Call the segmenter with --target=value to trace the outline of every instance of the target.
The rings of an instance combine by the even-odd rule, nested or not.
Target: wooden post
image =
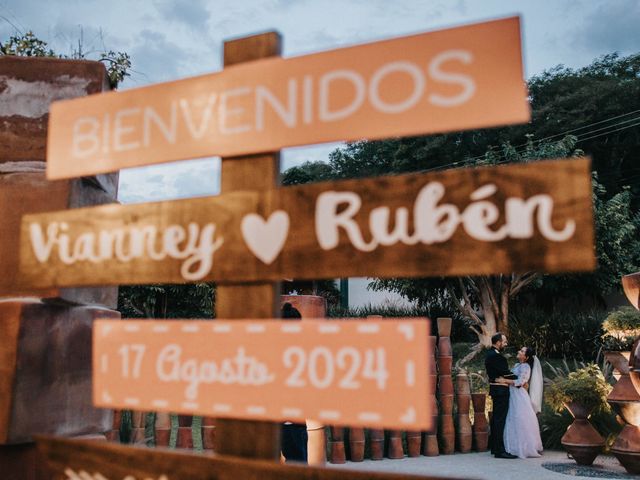
[[[280,457],[280,425],[276,423],[221,419],[216,420],[216,453],[278,461]],[[218,286],[216,297],[216,308],[217,318],[231,319],[272,318],[279,316],[279,283],[265,282],[248,285],[234,286]],[[221,192],[226,193],[236,190],[267,190],[275,188],[279,182],[279,152],[258,155],[222,159],[221,180]],[[276,32],[268,32],[262,34],[225,42],[224,47],[224,63],[225,67],[262,58],[281,55],[281,36]]]

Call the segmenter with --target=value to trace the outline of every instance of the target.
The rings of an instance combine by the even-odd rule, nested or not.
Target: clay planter
[[[370,442],[371,460],[382,460],[384,456],[384,430],[376,429],[371,429],[370,432]]]
[[[388,459],[400,459],[404,458],[404,453],[403,449],[401,431],[399,430],[390,430],[389,433],[389,438]]]
[[[437,375],[437,366],[435,361],[436,355],[436,348],[437,338],[434,336],[429,336],[428,339],[431,352],[429,366],[429,371],[430,375]]]
[[[468,375],[465,373],[459,373],[456,377],[456,393],[459,395],[471,395],[470,383]]]
[[[636,309],[640,309],[640,272],[630,274],[622,277],[622,283],[624,292],[626,296],[629,301]]]
[[[579,465],[591,465],[595,459],[601,452],[605,442],[603,438],[588,421],[589,411],[578,402],[572,402],[565,405],[574,418],[574,422],[570,426],[560,441],[567,451]]]
[[[441,317],[437,319],[438,333],[438,337],[449,337],[451,333],[452,318],[446,317]]]
[[[437,358],[438,370],[440,376],[444,375],[451,376],[453,360],[453,357],[449,356],[440,356]]]
[[[317,319],[324,318],[326,314],[327,303],[325,297],[314,295],[281,295],[281,303],[290,302],[292,306],[299,310],[303,319]]]
[[[448,454],[453,454],[455,450],[455,434],[453,418],[451,415],[443,415],[440,419],[440,425],[439,436],[441,448],[440,453],[447,455]]]
[[[179,427],[191,427],[193,420],[193,416],[189,415],[178,415],[178,421]]]
[[[204,425],[202,427],[202,439],[203,449],[208,450],[213,450],[214,448],[215,440],[216,426]]]
[[[640,337],[635,342],[633,346],[631,351],[631,355],[629,360],[630,372],[630,377],[636,391],[640,392]]]
[[[456,397],[457,413],[460,415],[469,415],[470,411],[471,395],[459,395]]]
[[[330,427],[331,436],[330,447],[330,462],[334,464],[344,464],[346,460],[344,442],[344,429],[340,427]]]
[[[108,441],[118,443],[120,442],[120,434],[119,430],[112,429],[104,433],[107,440]]]
[[[471,395],[474,411],[474,420],[472,428],[473,436],[473,449],[479,452],[483,452],[488,449],[489,427],[485,412],[486,402],[486,394],[482,393],[475,393]]]
[[[156,428],[155,433],[155,442],[156,446],[161,447],[168,447],[170,442],[170,438],[171,430],[170,428]]]
[[[440,396],[447,395],[453,395],[454,392],[452,379],[450,375],[440,375],[438,383]]]
[[[365,435],[363,428],[350,428],[349,433],[350,459],[353,462],[362,462],[364,459]]]
[[[458,415],[458,427],[457,434],[458,448],[461,453],[470,453],[472,446],[472,428],[469,416],[467,415]]]
[[[438,340],[438,357],[452,357],[452,345],[449,337],[440,337]]]
[[[437,435],[433,434],[425,434],[423,439],[422,448],[422,454],[425,456],[439,456],[439,451],[438,440]]]
[[[178,427],[178,433],[176,447],[184,449],[193,449],[193,438],[192,429],[189,425],[189,427]]]
[[[409,457],[416,457],[420,456],[421,451],[422,435],[420,431],[406,431],[407,439],[407,453]]]
[[[440,408],[440,413],[443,415],[451,415],[453,412],[453,402],[454,398],[453,395],[441,395],[439,400]]]

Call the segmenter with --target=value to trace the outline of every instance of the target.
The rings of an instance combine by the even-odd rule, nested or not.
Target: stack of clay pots
[[[211,417],[203,417],[202,424],[202,444],[204,450],[213,450],[214,446],[215,438],[215,419]]]
[[[344,440],[344,428],[340,427],[330,426],[331,439],[329,443],[330,449],[330,462],[334,464],[344,464],[346,461],[345,449]]]
[[[387,455],[389,459],[404,459],[404,454],[402,442],[402,431],[398,430],[391,430],[387,433],[389,433],[388,455]]]
[[[470,414],[471,394],[469,378],[466,373],[460,372],[456,378],[456,392],[457,414],[457,434],[458,450],[463,453],[467,453],[471,451],[472,445],[472,430],[470,418]]]
[[[364,460],[365,438],[365,433],[363,428],[351,427],[349,431],[350,460],[353,462],[361,462]]]
[[[371,460],[382,460],[384,455],[384,430],[380,429],[371,429],[370,432],[370,442]]]
[[[431,404],[433,407],[433,413],[432,426],[430,430],[424,432],[422,446],[422,454],[426,456],[435,456],[439,455],[438,438],[437,439],[438,429],[438,418],[437,399],[436,395],[438,376],[436,357],[437,347],[436,349],[437,339],[435,336],[430,336],[429,339],[432,356],[429,375],[430,390],[432,393]]]
[[[119,410],[113,410],[113,421],[111,430],[105,431],[105,436],[108,441],[116,442],[120,442],[120,428],[122,417],[122,412]]]
[[[634,360],[632,356],[629,362],[622,352],[605,352],[605,360],[611,365],[614,370],[617,381],[607,398],[608,402],[621,419],[625,422],[625,426],[616,439],[611,450],[621,464],[629,473],[636,474],[640,473],[640,397],[629,375],[630,370],[633,366]]]
[[[473,448],[475,451],[482,452],[487,451],[488,447],[489,427],[485,411],[486,407],[486,393],[473,393],[471,395],[474,412],[474,419],[472,431],[473,431]]]
[[[438,340],[438,367],[439,373],[438,382],[438,386],[440,410],[440,422],[439,437],[442,454],[453,454],[455,449],[455,434],[453,416],[453,409],[454,391],[451,373],[453,360],[452,353],[452,347],[450,338],[452,318],[437,318],[439,339]]]
[[[170,413],[158,412],[155,418],[155,445],[161,447],[168,447],[170,442],[171,428],[171,422]]]

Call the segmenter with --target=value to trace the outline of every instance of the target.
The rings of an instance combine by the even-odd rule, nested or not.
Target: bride
[[[517,358],[518,362],[511,371],[518,377],[514,380],[501,378],[499,382],[509,384],[509,404],[504,433],[504,445],[507,452],[520,458],[540,457],[543,448],[540,436],[539,426],[536,414],[541,411],[543,382],[542,371],[539,361],[531,348],[523,347],[518,351]]]

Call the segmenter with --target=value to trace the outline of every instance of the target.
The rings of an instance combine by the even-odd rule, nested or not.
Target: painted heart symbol
[[[241,223],[241,229],[244,241],[251,252],[259,259],[267,265],[271,264],[277,257],[281,251],[288,236],[289,224],[289,216],[285,211],[279,210],[272,213],[269,218],[265,221],[260,215],[252,213],[245,215]]]

